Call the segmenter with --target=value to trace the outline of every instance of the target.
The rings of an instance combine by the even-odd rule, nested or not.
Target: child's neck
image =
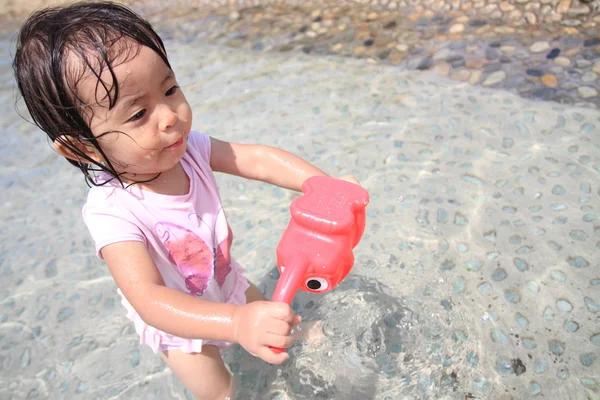
[[[145,190],[160,194],[169,195],[185,195],[189,193],[190,187],[190,183],[189,178],[186,173],[180,162],[178,164],[169,170],[162,173],[155,179],[148,182],[135,184],[137,185]]]

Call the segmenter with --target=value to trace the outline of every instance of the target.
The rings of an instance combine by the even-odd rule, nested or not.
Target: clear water
[[[240,384],[240,399],[528,399],[534,396],[556,399],[592,399],[600,397],[599,253],[600,119],[597,111],[526,101],[509,94],[457,84],[425,73],[407,73],[357,60],[289,55],[247,53],[193,43],[167,42],[174,67],[194,112],[194,128],[227,140],[264,143],[285,148],[317,164],[333,175],[354,174],[371,193],[367,231],[355,254],[357,261],[351,276],[330,294],[321,296],[299,295],[293,307],[307,320],[323,320],[325,337],[319,344],[298,344],[288,364],[270,367],[235,346],[224,355]],[[112,280],[96,257],[79,213],[87,192],[81,177],[50,150],[43,135],[14,115],[8,44],[3,43],[1,65],[3,117],[0,177],[0,207],[3,222],[0,231],[0,398],[186,398],[189,394],[149,349],[139,347],[136,336],[119,303]],[[235,235],[234,254],[248,269],[248,276],[270,295],[276,281],[274,250],[288,219],[287,210],[293,194],[267,185],[219,175],[223,199]]]

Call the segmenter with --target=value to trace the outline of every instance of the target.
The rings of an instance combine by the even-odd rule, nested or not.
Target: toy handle
[[[283,302],[291,305],[291,304],[296,293],[303,283],[303,279],[305,275],[305,267],[304,263],[297,260],[293,260],[296,261],[285,266],[280,278],[278,281],[272,297],[272,301],[277,302]],[[277,354],[279,354],[285,351],[285,349],[270,346],[270,349]]]

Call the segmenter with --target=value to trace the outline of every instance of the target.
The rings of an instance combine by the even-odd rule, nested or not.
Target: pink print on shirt
[[[213,227],[211,231],[211,237],[213,242],[210,247],[203,239],[188,229],[172,223],[163,222],[155,224],[155,232],[167,248],[171,262],[177,266],[185,278],[186,287],[190,294],[200,297],[208,287],[210,279],[214,278],[221,289],[224,285],[226,278],[231,271],[230,247],[232,239],[232,233],[228,226],[228,235],[217,246]],[[208,227],[206,223],[195,214],[190,214],[190,218],[194,216]]]

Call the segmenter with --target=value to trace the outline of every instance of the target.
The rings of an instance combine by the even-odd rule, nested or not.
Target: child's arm
[[[246,178],[270,183],[291,190],[300,191],[304,181],[313,176],[327,176],[327,174],[310,163],[286,151],[268,146],[239,144],[226,142],[211,138],[211,167],[214,171],[226,173]],[[357,183],[352,177],[344,177],[344,179]]]
[[[146,323],[158,329],[180,337],[240,343],[246,350],[273,364],[279,364],[287,359],[286,353],[275,354],[267,346],[288,347],[294,342],[289,332],[292,326],[299,322],[287,304],[266,302],[255,302],[239,306],[230,304],[205,301],[185,293],[166,287],[156,266],[148,252],[143,242],[127,241],[106,245],[101,251],[112,275],[125,297]]]

